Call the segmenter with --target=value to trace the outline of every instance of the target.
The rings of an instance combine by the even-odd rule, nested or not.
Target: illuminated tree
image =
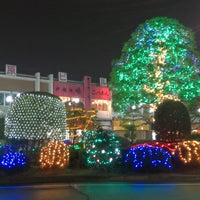
[[[130,139],[130,143],[132,144],[137,135],[136,134],[136,126],[132,120],[130,123],[130,119],[121,119],[121,121],[120,126],[127,130],[126,134],[125,132],[125,137],[131,138]]]
[[[189,114],[187,109],[184,104],[179,101],[167,100],[166,100],[159,104],[155,112],[155,120],[154,129],[157,135],[157,139],[160,141],[171,141],[169,142],[179,141],[184,139],[191,135],[191,126]]]
[[[130,39],[125,44],[123,48],[121,57],[113,62],[113,68],[111,74],[111,78],[110,82],[111,86],[113,103],[113,107],[115,111],[123,113],[133,105],[139,105],[140,103],[151,104],[155,104],[165,99],[173,99],[177,98],[185,102],[189,102],[197,96],[200,96],[200,77],[199,56],[197,53],[193,32],[178,22],[177,20],[164,17],[157,17],[146,21],[144,24],[139,25],[135,32],[132,34]]]
[[[67,128],[70,132],[70,133],[73,138],[73,144],[77,136],[77,132],[75,131],[80,130],[84,131],[87,130],[96,130],[99,128],[98,124],[96,120],[96,111],[92,109],[86,111],[82,102],[77,103],[70,101],[68,102],[66,102],[66,111],[67,119],[66,117]]]
[[[60,140],[65,139],[66,129],[66,117],[65,106],[63,102],[56,96],[48,93],[36,92],[31,92],[29,93],[25,93],[20,95],[20,97],[16,98],[12,104],[8,112],[5,123],[5,135],[6,139],[10,140],[31,142],[35,142],[39,141],[40,142],[52,140]]]
[[[71,102],[71,101],[66,103],[67,119],[67,129],[69,129],[72,133],[74,129],[75,130],[79,129],[84,130],[94,130],[96,127],[96,120],[95,122],[96,115],[96,111],[91,109],[86,111],[84,108],[84,107],[83,103],[79,102],[80,103]]]
[[[71,133],[75,132],[78,129],[82,129],[85,123],[85,112],[84,107],[82,103],[77,103],[69,101],[65,103],[66,109],[66,115],[67,129],[70,130]]]

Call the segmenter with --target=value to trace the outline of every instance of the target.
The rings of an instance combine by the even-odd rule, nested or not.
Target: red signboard
[[[54,82],[53,86],[54,94],[54,95],[66,97],[72,97],[83,98],[83,85],[81,84],[66,83],[60,82]]]
[[[101,87],[93,86],[92,89],[92,99],[106,100],[110,100],[111,99],[110,92],[109,88],[105,87]]]
[[[87,110],[91,109],[91,77],[87,76],[84,76],[84,94],[85,106],[85,110]]]
[[[110,91],[108,87],[92,86],[91,85],[90,80],[85,80],[84,85],[83,84],[75,83],[70,83],[58,82],[54,82],[53,87],[54,94],[58,96],[67,97],[83,98],[85,99],[86,97],[88,101],[91,101],[91,99],[102,100],[111,100],[111,96]]]

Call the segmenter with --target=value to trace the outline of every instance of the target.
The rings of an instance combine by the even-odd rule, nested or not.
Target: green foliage
[[[5,118],[4,117],[0,117],[0,139],[3,139],[4,137],[5,121]]]
[[[69,168],[85,168],[86,166],[86,156],[85,149],[82,147],[76,149],[74,146],[71,146],[69,149],[70,155],[69,164]]]
[[[83,133],[83,142],[85,145],[86,155],[86,159],[87,165],[96,168],[100,168],[107,169],[115,164],[121,157],[119,142],[116,138],[114,133],[109,131],[104,130],[101,130],[97,131],[87,131]]]
[[[200,141],[200,134],[193,134],[189,135],[186,139],[186,140],[193,141]]]
[[[130,147],[130,143],[126,136],[122,137],[118,136],[116,136],[116,138],[119,142],[120,147],[121,149],[125,149],[125,150],[129,148]],[[127,136],[130,137],[130,135]]]
[[[120,125],[121,126],[127,130],[131,132],[134,132],[136,129],[135,125],[133,123],[131,124],[126,124],[128,123],[123,121]]]
[[[157,134],[157,139],[160,141],[179,141],[184,139],[188,137],[191,133],[191,126],[189,114],[187,109],[184,104],[179,101],[167,100],[166,99],[163,103],[159,104],[156,111],[155,112],[155,122],[154,126],[156,134]]]
[[[113,66],[110,83],[112,92],[113,107],[116,112],[123,112],[130,108],[133,105],[138,105],[141,103],[152,104],[159,102],[164,95],[178,96],[179,99],[183,101],[188,102],[197,96],[200,96],[199,56],[196,50],[196,46],[193,32],[188,28],[179,23],[177,20],[164,17],[157,17],[146,21],[144,24],[139,25],[137,29],[132,33],[131,37],[123,46],[121,57],[113,62]]]
[[[130,120],[127,120],[125,119],[121,121],[120,126],[124,127],[123,128],[127,130],[124,136],[128,138],[130,138],[131,144],[132,144],[137,135],[135,131],[136,131],[136,127],[134,123],[135,122],[130,123]]]
[[[191,117],[191,121],[194,123],[198,123],[200,120],[200,110],[199,112],[200,106],[200,96],[199,96],[195,98],[187,105],[187,107],[188,109]]]

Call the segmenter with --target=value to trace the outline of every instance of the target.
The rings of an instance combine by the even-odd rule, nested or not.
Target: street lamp
[[[10,95],[6,97],[6,102],[8,103],[12,103],[13,101],[13,97]]]

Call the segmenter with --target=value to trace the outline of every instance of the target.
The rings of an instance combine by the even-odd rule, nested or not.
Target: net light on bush
[[[31,92],[29,93],[24,93],[15,99],[8,111],[8,113],[5,122],[5,137],[9,139],[26,140],[54,139],[55,140],[65,139],[66,129],[66,115],[65,106],[63,102],[56,96],[48,93],[36,92]]]

